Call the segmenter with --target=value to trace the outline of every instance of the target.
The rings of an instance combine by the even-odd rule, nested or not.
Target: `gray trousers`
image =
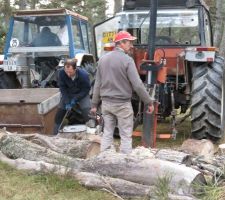
[[[133,122],[133,109],[131,103],[132,102],[119,103],[115,103],[103,101],[102,104],[102,113],[104,121],[104,129],[101,144],[101,151],[103,151],[107,149],[112,145],[113,141],[113,135],[116,124],[116,121],[118,124],[119,132],[121,140],[120,148],[120,152],[123,153],[127,154],[131,152],[132,150],[132,142]]]

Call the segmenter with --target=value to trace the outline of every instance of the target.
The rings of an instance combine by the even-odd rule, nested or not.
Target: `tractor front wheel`
[[[214,63],[205,63],[201,65],[193,67],[193,74],[192,83],[191,116],[192,130],[191,132],[192,138],[199,139],[207,138],[215,142],[222,138],[224,134],[224,122],[225,118],[224,111],[225,113],[224,104],[225,99],[224,87],[225,82],[224,69],[224,60],[222,57],[216,56]]]
[[[13,72],[7,73],[0,69],[0,89],[14,89],[19,88],[21,87],[19,82],[16,77],[16,74]]]

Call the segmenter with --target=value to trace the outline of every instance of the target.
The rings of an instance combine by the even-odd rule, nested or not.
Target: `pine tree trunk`
[[[223,13],[222,15],[223,7],[223,0],[217,0],[216,3],[216,21],[214,35],[214,46],[219,47],[220,47],[220,45],[222,37],[224,30]]]
[[[114,15],[119,12],[122,11],[122,0],[114,0]]]
[[[221,33],[223,33],[222,36],[220,43],[219,50],[220,54],[224,59],[225,57],[225,26],[223,26],[223,30],[222,28]]]

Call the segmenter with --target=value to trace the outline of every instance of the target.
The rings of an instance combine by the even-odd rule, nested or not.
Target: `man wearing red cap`
[[[126,154],[132,152],[132,143],[133,121],[133,109],[131,103],[131,99],[133,91],[135,91],[144,103],[149,105],[149,110],[153,112],[152,100],[149,95],[145,88],[141,79],[137,71],[134,61],[128,54],[133,46],[133,42],[136,38],[129,33],[125,31],[121,31],[117,33],[114,40],[115,44],[115,48],[113,51],[106,54],[99,59],[97,72],[92,101],[92,107],[91,112],[95,113],[99,104],[100,100],[102,100],[102,113],[104,121],[104,128],[103,135],[101,143],[101,152],[111,147],[113,140],[113,133],[116,125],[118,125],[120,135],[121,139],[120,152]]]

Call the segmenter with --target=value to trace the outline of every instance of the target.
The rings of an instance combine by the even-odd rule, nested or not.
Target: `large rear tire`
[[[21,88],[20,84],[16,77],[16,74],[14,72],[6,73],[5,72],[0,70],[0,89],[12,89]]]
[[[205,63],[199,66],[193,67],[192,90],[192,98],[191,113],[192,121],[191,119],[192,126],[192,130],[191,132],[192,138],[199,139],[207,138],[215,142],[222,138],[224,134],[224,118],[225,120],[224,113],[224,83],[225,85],[224,76],[224,60],[222,57],[216,56],[214,63]]]

